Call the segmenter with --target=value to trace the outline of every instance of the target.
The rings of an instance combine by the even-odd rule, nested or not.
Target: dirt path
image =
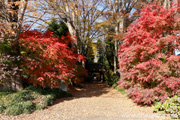
[[[142,107],[138,106],[135,104],[129,99],[124,95],[122,95],[117,91],[103,83],[103,84],[98,83],[94,84],[84,84],[82,89],[76,88],[70,92],[75,96],[73,97],[60,99],[54,102],[57,103],[47,109],[41,111],[37,111],[29,115],[21,115],[14,117],[0,116],[0,120],[169,120],[169,118],[165,118],[165,117],[154,114],[153,113],[153,108],[151,107]]]

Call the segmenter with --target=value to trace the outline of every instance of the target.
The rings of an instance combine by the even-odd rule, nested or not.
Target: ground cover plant
[[[1,91],[0,94],[0,114],[9,115],[14,115],[25,114],[29,114],[35,111],[36,110],[41,110],[47,107],[48,106],[53,105],[53,102],[56,98],[71,97],[72,95],[61,90],[57,89],[46,88],[44,89],[40,87],[29,86],[23,90],[17,92],[9,91]]]
[[[176,94],[180,94],[180,57],[174,55],[175,49],[180,49],[180,36],[177,34],[180,33],[179,28],[179,15],[180,9],[176,5],[172,5],[169,9],[163,8],[163,6],[159,6],[154,4],[144,6],[146,7],[142,9],[141,8],[140,17],[128,27],[126,35],[122,40],[122,43],[120,47],[118,55],[119,59],[119,64],[121,76],[120,80],[118,82],[118,86],[124,88],[128,94],[129,97],[133,99],[135,103],[149,105],[154,103],[155,99],[156,100],[163,102],[170,97],[174,96]]]
[[[160,114],[165,114],[171,116],[171,118],[176,119],[180,118],[180,96],[176,95],[175,96],[170,98],[163,103],[159,102],[156,102],[154,108],[154,112],[156,112]]]
[[[116,83],[115,82],[112,86],[113,88],[119,91],[122,95],[127,95],[125,96],[129,95],[126,93],[124,88],[118,87],[118,84]]]

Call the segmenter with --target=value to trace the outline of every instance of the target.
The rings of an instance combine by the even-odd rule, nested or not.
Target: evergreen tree
[[[114,41],[112,37],[109,36],[107,37],[105,43],[106,41],[106,53],[105,51],[106,59],[108,64],[105,66],[113,71],[114,70],[113,61],[114,61],[113,57],[115,53],[114,52],[115,48],[114,47]]]
[[[99,59],[98,58],[98,63],[102,63],[103,65],[105,56],[104,53],[103,42],[99,39],[98,38],[97,44],[97,48]]]
[[[54,37],[59,37],[66,36],[69,31],[67,26],[66,25],[63,21],[59,21],[59,24],[54,18],[49,25],[48,27],[48,31],[49,30],[53,32]]]

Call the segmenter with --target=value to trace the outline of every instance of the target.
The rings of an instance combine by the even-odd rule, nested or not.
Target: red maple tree
[[[68,43],[72,41],[71,36],[69,35],[65,36],[67,37],[59,38],[54,38],[52,32],[48,31],[44,33],[39,32],[35,30],[33,31],[27,31],[23,33],[20,34],[21,53],[24,57],[24,59],[22,65],[23,70],[26,75],[27,73],[29,77],[28,81],[34,85],[39,85],[44,87],[48,87],[55,88],[59,87],[59,80],[61,80],[67,83],[74,82],[74,83],[78,83],[82,81],[82,79],[79,74],[86,74],[86,70],[84,68],[77,65],[76,64],[77,61],[85,60],[85,57],[76,53],[75,53],[64,43]],[[64,41],[63,43],[61,42]]]
[[[169,96],[173,96],[175,94],[180,94],[180,57],[174,55],[174,50],[180,47],[180,36],[176,34],[180,32],[180,19],[176,16],[180,13],[180,8],[174,5],[171,6],[171,8],[167,9],[162,6],[152,4],[148,4],[145,8],[141,9],[140,17],[128,27],[128,30],[125,37],[121,40],[123,41],[118,53],[119,57],[119,65],[120,69],[119,70],[121,74],[121,78],[119,82],[118,81],[119,86],[125,88],[129,95],[136,103],[147,104],[152,104],[156,100],[165,101]]]

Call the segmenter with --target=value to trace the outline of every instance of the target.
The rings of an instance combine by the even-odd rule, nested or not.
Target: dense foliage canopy
[[[156,100],[165,101],[169,96],[173,96],[175,94],[180,94],[180,89],[179,91],[180,83],[180,57],[174,55],[174,50],[180,47],[180,36],[178,35],[179,31],[179,25],[180,20],[178,16],[179,16],[180,8],[175,6],[175,5],[168,9],[164,8],[161,6],[151,4],[146,6],[145,8],[141,9],[140,17],[128,27],[128,31],[123,39],[123,43],[120,47],[119,54],[119,63],[121,75],[121,78],[119,82],[119,86],[125,88],[130,96],[136,103],[151,104]]]
[[[63,41],[67,42],[72,40],[70,35],[68,36],[60,38],[54,38],[52,32],[48,31],[44,33],[43,33],[36,31],[25,31],[27,32],[20,34],[21,53],[24,57],[24,58],[22,66],[24,74],[31,77],[27,80],[31,83],[45,87],[49,87],[54,88],[59,87],[59,80],[61,80],[68,83],[68,82],[72,82],[76,83],[80,82],[83,78],[79,78],[79,73],[82,74],[86,74],[86,73],[85,69],[80,66],[76,65],[76,62],[79,61],[84,60],[84,56],[74,53],[71,49],[67,47],[67,44],[63,43]]]

